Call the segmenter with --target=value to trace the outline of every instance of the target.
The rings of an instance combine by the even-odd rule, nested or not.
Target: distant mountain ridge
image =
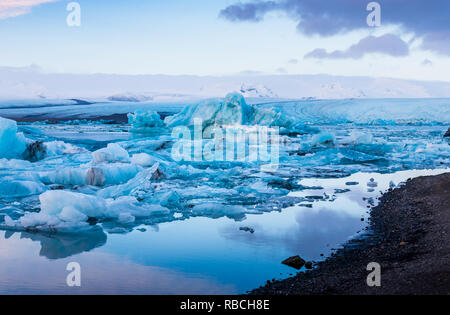
[[[248,98],[309,99],[384,98],[450,98],[450,82],[442,82],[420,81],[384,78],[335,76],[329,75],[236,75],[232,76],[156,75],[68,74],[45,73],[36,65],[28,67],[15,68],[9,67],[0,67],[0,99],[71,99],[75,98],[86,99],[124,101],[122,102],[174,101],[205,98],[222,97],[233,91],[240,92]]]

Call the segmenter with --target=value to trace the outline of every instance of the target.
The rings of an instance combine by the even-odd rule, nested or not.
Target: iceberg
[[[227,95],[224,99],[209,100],[185,107],[182,112],[173,116],[166,117],[164,121],[168,127],[185,126],[194,126],[194,119],[201,119],[203,123],[203,129],[205,130],[209,127],[216,126],[247,125],[252,126],[257,125],[271,127],[281,127],[287,129],[292,129],[296,127],[296,124],[274,108],[268,109],[262,109],[247,104],[244,97],[238,93],[232,93]]]
[[[27,148],[27,142],[23,133],[18,132],[17,124],[15,121],[7,119],[0,117],[0,158],[9,158],[7,159],[16,158],[21,158],[23,154]]]
[[[132,178],[136,176],[142,169],[140,166],[132,164],[114,163],[110,164],[103,164],[94,166],[74,167],[70,167],[48,172],[41,172],[39,175],[41,180],[44,184],[77,185],[89,185],[94,186],[115,185],[125,183]]]
[[[79,231],[90,231],[95,228],[88,220],[93,219],[96,221],[106,219],[112,219],[121,224],[127,224],[132,223],[138,218],[143,218],[155,215],[161,215],[171,213],[169,209],[157,204],[141,204],[136,198],[129,196],[123,196],[116,199],[105,199],[91,195],[66,191],[47,191],[39,196],[41,211],[37,213],[35,212],[27,212],[22,216],[16,220],[6,215],[4,219],[4,224],[9,228],[19,230],[31,230],[51,232],[71,233]]]
[[[65,210],[71,212],[72,214],[76,211],[84,215],[85,219],[89,217],[102,217],[106,211],[106,203],[103,199],[84,194],[65,191],[47,191],[39,196],[41,206],[41,210],[40,214],[51,215],[60,215]]]
[[[138,110],[134,114],[130,113],[128,115],[128,120],[132,127],[131,132],[145,134],[155,132],[159,132],[163,130],[165,126],[159,114],[153,111],[149,110],[148,111]]]
[[[202,119],[205,128],[209,126],[216,125],[222,126],[229,125],[245,125],[250,121],[253,113],[253,108],[245,102],[245,100],[243,96],[237,93],[227,94],[226,99],[210,100],[201,102],[184,108],[182,112],[173,116],[170,116],[165,119],[165,122],[168,127],[185,126],[194,126],[194,119]]]

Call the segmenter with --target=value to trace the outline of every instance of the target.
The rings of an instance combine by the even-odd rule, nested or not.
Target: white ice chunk
[[[65,191],[48,191],[39,196],[41,207],[41,214],[58,215],[67,207],[71,207],[72,210],[76,210],[88,217],[102,217],[106,211],[106,204],[104,200],[95,196],[93,196]]]
[[[45,142],[44,144],[46,148],[46,156],[57,156],[65,154],[76,154],[80,153],[87,152],[87,150],[83,148],[72,145],[73,144],[66,143],[62,141],[54,141],[50,142]]]
[[[140,153],[138,154],[134,154],[131,159],[131,163],[145,167],[148,167],[153,165],[156,163],[156,159],[148,154],[144,153]]]
[[[84,214],[76,209],[75,207],[71,206],[65,206],[59,215],[59,218],[64,221],[69,222],[82,222],[87,221],[88,217]]]
[[[127,216],[129,220],[131,215],[136,218],[144,217],[148,217],[154,214],[166,214],[171,213],[169,209],[157,204],[152,204],[140,203],[135,197],[127,196],[123,196],[116,199],[106,199],[107,211],[104,216],[111,218],[115,218],[121,220],[121,215],[124,221]]]
[[[343,143],[352,144],[352,145],[365,144],[370,144],[374,143],[373,135],[371,134],[372,133],[353,130],[350,134],[350,136],[345,139],[344,139]]]
[[[110,143],[107,147],[96,151],[92,153],[95,162],[101,163],[102,162],[128,162],[130,158],[128,152],[119,145],[115,143]]]

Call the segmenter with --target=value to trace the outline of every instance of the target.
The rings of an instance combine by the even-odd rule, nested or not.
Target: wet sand
[[[450,172],[442,175],[429,177],[420,177],[409,181],[402,187],[389,192],[383,195],[378,206],[371,209],[371,217],[368,229],[364,237],[350,241],[325,261],[316,264],[314,270],[300,273],[293,277],[285,280],[268,282],[266,286],[253,290],[250,294],[273,295],[380,295],[392,294],[405,295],[439,294],[446,295],[450,294]],[[367,282],[368,274],[367,265],[372,262],[381,264],[381,287],[368,287]]]

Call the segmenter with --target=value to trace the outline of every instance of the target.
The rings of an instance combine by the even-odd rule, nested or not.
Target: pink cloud
[[[0,19],[4,19],[21,15],[26,14],[30,12],[32,7],[35,6],[46,3],[55,2],[59,0],[0,0]]]

